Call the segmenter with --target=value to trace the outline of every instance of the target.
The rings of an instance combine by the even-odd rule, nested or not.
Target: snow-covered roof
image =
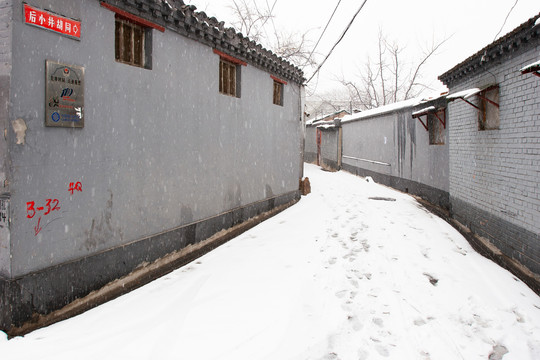
[[[320,118],[316,118],[318,119],[314,119],[306,121],[306,126],[312,126],[320,124],[328,123],[332,123],[334,121],[332,120],[323,120]]]
[[[310,120],[306,121],[306,125],[313,125],[319,122],[333,121],[333,117],[334,117],[342,113],[349,113],[348,111],[343,109],[343,110],[336,111],[332,113],[326,114],[323,115]],[[332,118],[327,120],[324,120],[328,118]]]
[[[421,103],[422,98],[414,98],[412,99],[406,100],[390,104],[376,108],[360,112],[360,113],[344,116],[341,122],[343,123],[355,121],[367,118],[381,115],[394,112],[405,109],[413,107]]]
[[[473,88],[464,90],[451,94],[447,95],[446,98],[448,101],[452,101],[457,99],[460,98],[466,99],[479,93],[482,91],[480,88]]]
[[[412,117],[416,117],[429,113],[435,112],[436,110],[435,106],[430,106],[425,108],[424,108],[420,110],[416,111],[412,113]]]
[[[523,73],[525,73],[534,71],[538,71],[540,68],[540,60],[525,66],[519,70]]]
[[[325,129],[329,129],[334,128],[336,127],[334,122],[332,122],[330,123],[322,124],[317,126],[317,128]]]

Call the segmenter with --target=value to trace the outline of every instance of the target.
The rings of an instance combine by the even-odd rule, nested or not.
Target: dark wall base
[[[504,254],[510,258],[515,260],[523,265],[536,275],[540,275],[540,234],[536,234],[485,211],[475,207],[455,197],[451,197],[452,209],[452,214],[455,219],[469,228],[474,233],[486,238]]]
[[[420,197],[444,209],[450,209],[450,204],[448,192],[423,184],[413,181],[385,174],[379,173],[361,168],[356,167],[346,164],[342,164],[342,169],[356,175],[364,177],[368,176],[372,177],[375,182],[391,187],[400,191],[412,194]]]
[[[101,288],[112,281],[127,275],[143,264],[153,262],[171,253],[182,249],[191,244],[196,244],[223,230],[245,222],[249,219],[299,199],[301,194],[297,191],[257,202],[199,222],[190,224],[128,244],[77,260],[52,267],[14,279],[0,279],[0,329],[8,332],[11,328],[18,327],[35,317],[47,314],[64,306]]]
[[[304,162],[309,163],[311,163],[316,164],[317,160],[317,155],[316,153],[308,152],[304,152]]]
[[[321,161],[322,162],[321,167],[322,167],[326,170],[332,171],[336,171],[340,170],[340,166],[339,165],[336,161],[324,158],[322,158]]]

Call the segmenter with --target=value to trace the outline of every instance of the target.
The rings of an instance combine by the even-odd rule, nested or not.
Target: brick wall
[[[457,100],[449,104],[449,119],[450,195],[453,211],[457,217],[468,223],[475,231],[488,238],[509,256],[519,260],[531,270],[540,274],[540,186],[540,78],[531,74],[522,75],[519,69],[539,59],[540,47],[538,39],[532,39],[536,43],[526,50],[506,56],[496,64],[487,64],[485,70],[451,88],[450,92],[498,83],[500,99],[499,104],[500,126],[498,130],[479,131],[477,110],[463,101]]]

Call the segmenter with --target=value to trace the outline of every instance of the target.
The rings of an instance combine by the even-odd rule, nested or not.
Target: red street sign
[[[80,40],[81,32],[81,22],[43,10],[31,6],[27,4],[24,4],[24,23],[35,26],[55,32]]]

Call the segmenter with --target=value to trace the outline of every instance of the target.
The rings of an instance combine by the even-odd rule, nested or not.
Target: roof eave
[[[488,45],[476,53],[446,72],[437,78],[446,85],[449,86],[460,79],[475,73],[485,68],[485,66],[500,58],[517,50],[525,45],[530,43],[532,39],[540,39],[540,27],[536,22],[540,17],[539,13],[506,35]]]

